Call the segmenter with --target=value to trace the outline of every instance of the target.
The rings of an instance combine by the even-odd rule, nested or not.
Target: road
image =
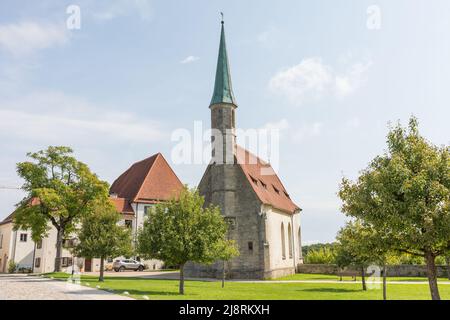
[[[18,274],[0,274],[0,300],[134,300],[131,298],[115,294],[105,291],[63,281],[54,280],[37,276],[30,276]]]

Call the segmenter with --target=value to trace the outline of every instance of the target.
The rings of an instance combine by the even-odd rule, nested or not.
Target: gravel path
[[[0,300],[134,300],[131,298],[115,294],[105,291],[70,283],[65,281],[60,281],[36,276],[0,274]]]

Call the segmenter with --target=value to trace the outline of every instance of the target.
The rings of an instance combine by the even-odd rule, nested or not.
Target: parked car
[[[145,267],[144,264],[135,260],[131,259],[118,259],[114,261],[113,266],[114,271],[119,272],[127,270],[142,271],[146,268]]]

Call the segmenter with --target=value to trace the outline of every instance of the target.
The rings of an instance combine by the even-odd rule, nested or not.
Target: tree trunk
[[[447,272],[448,279],[450,280],[450,256],[446,256]]]
[[[223,263],[223,267],[222,280],[222,288],[224,288],[225,284],[226,275],[226,271],[225,266],[226,268],[226,263],[224,259]]]
[[[56,249],[56,254],[55,261],[54,272],[61,272],[61,263],[62,247],[62,243],[63,239],[64,231],[62,227],[61,227],[57,230]]]
[[[383,272],[382,270],[383,274],[383,300],[387,300],[387,282],[386,284],[387,280],[387,269],[385,263],[383,266]]]
[[[100,271],[99,282],[104,282],[104,258],[103,256],[99,259],[101,259],[100,264]]]
[[[435,256],[432,252],[428,251],[425,252],[425,257],[427,268],[427,272],[430,290],[432,300],[440,300],[440,296],[437,281],[437,279],[435,261]]]
[[[361,268],[362,283],[362,287],[365,292],[367,289],[365,275],[365,268],[363,265]]]
[[[180,265],[180,271],[179,288],[179,294],[180,294],[184,295],[184,268],[185,264],[184,263]]]

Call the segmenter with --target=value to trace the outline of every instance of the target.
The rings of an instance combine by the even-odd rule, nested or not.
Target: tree
[[[335,260],[338,267],[343,268],[349,266],[356,266],[361,270],[362,284],[363,290],[367,290],[365,275],[366,268],[373,262],[373,258],[366,240],[370,231],[364,228],[360,222],[348,222],[345,227],[340,230],[336,238],[339,243],[337,247]]]
[[[302,256],[306,258],[310,251],[317,251],[322,249],[323,247],[326,250],[331,249],[328,251],[332,252],[334,251],[336,244],[335,242],[331,243],[316,243],[308,245],[302,246]]]
[[[222,287],[223,289],[225,285],[226,273],[226,268],[227,262],[228,262],[233,258],[239,255],[239,251],[236,245],[234,240],[223,240],[217,242],[217,247],[213,250],[216,252],[216,256],[218,260],[222,260],[223,264],[222,271]]]
[[[132,246],[131,231],[126,227],[118,225],[120,218],[120,214],[109,201],[105,203],[98,202],[90,214],[86,216],[82,219],[82,227],[78,234],[78,243],[74,251],[77,256],[89,258],[100,257],[100,270],[99,281],[104,282],[104,260],[108,258],[113,258],[119,256],[129,256],[132,252]]]
[[[390,128],[387,139],[388,148],[384,154],[376,157],[354,182],[344,178],[340,187],[339,195],[343,202],[342,211],[350,216],[356,217],[369,224],[381,235],[386,239],[392,240],[392,249],[414,255],[424,257],[426,262],[430,291],[432,299],[440,299],[437,282],[435,261],[436,257],[449,251],[450,243],[450,204],[449,200],[450,172],[450,150],[448,146],[437,147],[433,145],[419,134],[417,118],[411,117],[408,128],[403,128],[400,124]]]
[[[57,232],[56,247],[55,272],[61,271],[61,263],[62,243],[65,236],[71,233],[81,218],[89,212],[93,203],[99,200],[104,202],[108,197],[108,184],[102,181],[83,163],[77,160],[72,155],[72,148],[50,146],[46,150],[26,154],[33,160],[16,164],[18,175],[25,180],[22,189],[26,192],[26,196],[18,205],[14,218],[15,229],[31,229],[33,241],[38,241],[47,236],[50,229],[50,224],[54,226]]]
[[[163,260],[166,264],[180,265],[180,274],[179,293],[184,295],[184,268],[187,261],[198,263],[209,264],[221,258],[218,252],[217,247],[229,248],[230,243],[224,243],[227,231],[227,225],[217,207],[204,207],[204,198],[195,190],[190,190],[185,187],[177,199],[173,198],[167,202],[156,205],[154,210],[149,213],[148,217],[138,235],[138,251],[144,258],[153,258]]]
[[[308,264],[332,264],[335,262],[336,246],[334,245],[332,246],[325,246],[319,247],[315,249],[311,249],[306,252],[308,252],[305,257],[305,263]]]

